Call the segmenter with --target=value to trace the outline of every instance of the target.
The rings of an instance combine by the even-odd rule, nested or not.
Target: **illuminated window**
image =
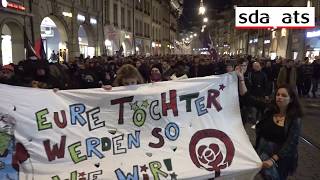
[[[283,28],[281,30],[281,37],[287,36],[287,29]]]
[[[276,38],[276,31],[273,31],[272,34],[272,38]]]

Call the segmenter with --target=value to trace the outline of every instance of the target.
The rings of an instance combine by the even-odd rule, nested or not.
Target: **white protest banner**
[[[223,74],[225,75],[183,80],[114,88],[111,92],[99,89],[68,90],[55,92],[51,90],[37,89],[0,85],[0,110],[1,116],[0,125],[0,160],[4,166],[0,171],[0,179],[7,177],[18,179],[50,180],[92,180],[96,179],[117,180],[202,179],[214,178],[221,179],[252,179],[260,168],[261,162],[254,150],[243,127],[240,115],[237,85],[237,78],[235,74]],[[12,160],[9,155],[15,148],[19,155],[18,159],[20,164],[19,173],[10,165]]]

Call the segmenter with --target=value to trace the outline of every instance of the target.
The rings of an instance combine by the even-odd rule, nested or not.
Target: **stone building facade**
[[[146,55],[158,55],[171,53],[174,42],[177,38],[177,23],[179,15],[179,12],[182,12],[182,0],[176,0],[172,1],[166,0],[103,0],[103,6],[105,7],[103,10],[104,17],[108,20],[104,22],[104,33],[106,38],[107,54],[115,54],[121,47],[125,47],[126,51],[125,55],[135,54]],[[110,15],[110,18],[106,17]]]
[[[0,55],[0,64],[17,63],[25,58],[25,36],[29,39],[31,44],[34,45],[42,39],[49,60],[52,51],[58,52],[62,60],[69,61],[74,59],[81,54],[85,56],[98,56],[102,54],[113,55],[122,48],[123,55],[138,54],[144,55],[153,54],[167,54],[172,52],[177,35],[177,23],[179,16],[182,12],[182,0],[31,0],[2,0],[0,7],[0,27],[1,35],[0,42],[1,46]]]
[[[80,55],[81,42],[81,38],[79,38],[79,30],[82,28],[86,35],[86,41],[83,45],[86,51],[90,50],[92,55],[99,55],[102,53],[104,40],[103,35],[101,18],[102,10],[101,1],[97,0],[32,0],[7,0],[8,3],[16,4],[25,8],[17,9],[8,6],[6,7],[2,5],[0,8],[0,28],[3,34],[5,33],[10,34],[12,46],[12,61],[16,63],[25,58],[24,43],[24,28],[28,38],[34,45],[46,32],[58,34],[59,38],[57,49],[49,49],[64,53],[64,60],[68,61]],[[45,18],[49,18],[54,23],[55,27],[40,27]],[[0,60],[2,61],[3,48],[1,48]],[[45,47],[46,50],[48,50],[47,54],[52,53]],[[43,44],[46,46],[46,39]]]
[[[320,51],[319,36],[310,38],[307,37],[307,32],[313,31],[314,32],[318,31],[320,32],[318,28],[312,29],[287,29],[283,28],[265,29],[253,29],[247,30],[235,28],[234,15],[235,10],[231,9],[228,13],[224,12],[220,13],[221,18],[215,20],[211,26],[212,28],[212,37],[214,37],[216,46],[218,47],[220,54],[249,54],[253,56],[274,58],[277,57],[290,58],[300,60],[307,56],[314,58],[314,56],[319,55]],[[289,6],[306,7],[308,3],[315,8],[316,22],[316,26],[319,26],[320,10],[319,12],[320,0],[260,0],[256,1],[244,0],[234,0],[232,4],[239,6],[275,6],[279,7],[284,6]]]

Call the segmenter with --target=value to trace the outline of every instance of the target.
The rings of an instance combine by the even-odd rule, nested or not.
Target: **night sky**
[[[180,18],[179,21],[180,30],[189,30],[194,26],[200,27],[202,24],[202,18],[199,14],[198,16],[198,11],[200,4],[200,0],[184,0],[184,8],[183,13]],[[223,11],[223,9],[229,8],[232,7],[232,0],[204,0],[204,6],[206,6],[206,15],[210,20],[210,14],[212,17],[214,10]]]

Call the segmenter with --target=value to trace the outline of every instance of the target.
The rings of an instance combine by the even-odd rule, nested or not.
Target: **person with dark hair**
[[[174,72],[170,78],[172,80],[183,79],[187,79],[188,77],[186,70],[185,65],[182,61],[178,61],[175,66],[174,71]]]
[[[309,97],[309,93],[311,88],[312,83],[313,67],[311,63],[310,63],[308,58],[306,58],[304,63],[303,63],[301,67],[302,73],[302,79],[303,87],[302,92],[303,96]]]
[[[150,72],[150,81],[148,82],[157,82],[162,81],[162,68],[161,64],[156,64],[152,66]]]
[[[316,96],[316,92],[318,91],[318,86],[320,79],[320,59],[317,58],[312,64],[313,68],[312,83],[312,90],[313,98],[314,98],[318,97]]]
[[[35,63],[33,78],[31,84],[32,87],[35,88],[49,89],[56,88],[60,88],[58,80],[52,76],[49,72],[49,64],[48,64],[45,62],[40,62]]]
[[[282,85],[283,84],[289,84],[293,89],[296,88],[297,76],[296,68],[294,66],[294,61],[292,60],[288,60],[285,65],[285,66],[281,68],[277,79],[277,85],[278,87]]]
[[[150,71],[149,67],[145,62],[144,64],[141,60],[137,60],[136,67],[146,83],[148,81],[150,77],[148,76],[150,75],[149,71]]]
[[[225,66],[225,71],[226,73],[230,73],[234,71],[234,67],[232,63],[226,63]]]
[[[291,85],[280,85],[276,91],[276,94],[273,103],[268,103],[260,99],[256,99],[248,93],[248,91],[244,82],[244,73],[240,66],[236,67],[236,69],[239,81],[239,93],[245,100],[244,102],[264,109],[263,117],[256,127],[256,150],[262,161],[263,161],[261,174],[265,179],[282,180],[286,180],[288,176],[292,174],[296,171],[298,158],[298,145],[303,113],[302,107],[295,91]]]
[[[174,73],[174,71],[170,64],[168,60],[165,60],[161,62],[162,66],[162,80],[166,81],[169,80],[170,80],[170,76]]]
[[[272,63],[269,59],[266,63],[265,67],[261,70],[265,73],[267,77],[266,92],[266,96],[271,96],[273,92],[274,86],[273,81],[274,83],[274,74],[275,74],[274,70],[272,66]]]

